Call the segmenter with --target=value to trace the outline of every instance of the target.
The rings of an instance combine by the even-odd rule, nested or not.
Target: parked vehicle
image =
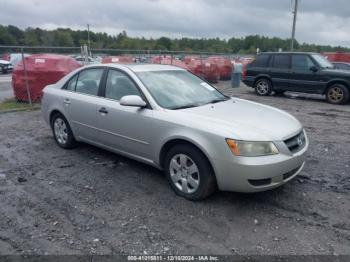
[[[262,53],[258,55],[254,61],[247,65],[243,82],[247,85],[255,89],[256,94],[263,96],[270,95],[273,91],[278,94],[284,93],[286,91],[321,94],[325,95],[328,102],[334,104],[344,104],[348,102],[350,90],[350,72],[336,70],[332,64],[321,55],[316,53],[294,52],[272,52],[268,53]]]
[[[12,71],[13,70],[13,66],[9,61],[5,60],[0,60],[0,72],[4,74],[6,74]]]
[[[177,194],[191,200],[199,200],[208,196],[217,189],[229,191],[254,192],[275,188],[293,179],[303,169],[308,143],[306,133],[298,120],[289,114],[278,109],[241,99],[228,97],[219,92],[216,88],[182,68],[168,65],[132,65],[110,64],[86,66],[69,74],[56,83],[45,88],[42,100],[42,112],[47,123],[52,127],[54,139],[61,148],[73,148],[77,141],[82,141],[135,159],[164,170],[171,186]]]
[[[333,65],[335,69],[344,70],[350,70],[350,63],[342,62],[332,62]]]

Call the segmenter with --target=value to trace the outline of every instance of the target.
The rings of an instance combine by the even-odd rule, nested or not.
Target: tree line
[[[262,51],[277,51],[280,49],[288,51],[290,47],[290,39],[284,39],[276,37],[269,37],[257,35],[251,35],[244,37],[233,37],[229,39],[211,38],[191,38],[185,37],[172,39],[165,37],[161,37],[156,39],[140,37],[129,37],[125,31],[123,31],[116,35],[110,35],[106,33],[94,32],[89,31],[90,48],[128,49],[145,50],[192,51],[247,54],[255,54],[258,47]],[[13,25],[4,26],[0,25],[0,45],[50,46],[71,47],[78,47],[87,43],[88,35],[88,30],[73,30],[69,28],[59,28],[52,30],[47,30],[39,28],[33,28],[29,27],[23,30]],[[336,51],[349,52],[350,48],[338,46],[323,45],[294,42],[294,47],[296,51],[320,52],[332,52]]]

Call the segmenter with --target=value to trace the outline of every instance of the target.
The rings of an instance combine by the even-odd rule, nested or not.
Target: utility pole
[[[90,50],[90,41],[89,28],[89,26],[91,25],[87,24],[87,30],[88,28],[87,34],[88,32],[87,38],[88,36],[87,43],[88,50]]]
[[[298,4],[298,0],[294,0],[295,4],[294,3],[293,19],[292,37],[291,40],[291,50],[292,52],[294,48],[295,32],[296,24],[297,14]]]

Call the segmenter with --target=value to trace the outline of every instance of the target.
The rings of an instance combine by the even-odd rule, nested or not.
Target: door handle
[[[104,107],[103,107],[99,109],[99,112],[103,114],[108,114],[108,112],[106,108]]]
[[[66,105],[70,105],[71,103],[69,99],[64,99],[64,104]]]

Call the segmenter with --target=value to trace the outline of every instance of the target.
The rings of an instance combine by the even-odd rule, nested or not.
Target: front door
[[[300,54],[292,54],[291,74],[290,79],[291,86],[290,90],[293,91],[311,93],[317,93],[318,90],[320,90],[320,78],[318,72],[311,70],[317,68],[313,61],[308,55]]]
[[[124,72],[114,69],[109,69],[105,86],[105,98],[99,98],[99,102],[97,106],[97,125],[99,132],[99,142],[107,146],[126,153],[149,160],[152,158],[151,146],[153,137],[152,132],[153,112],[151,108],[145,108],[126,106],[120,105],[119,101],[123,96],[130,95],[136,95],[143,97],[142,93],[132,79]]]

